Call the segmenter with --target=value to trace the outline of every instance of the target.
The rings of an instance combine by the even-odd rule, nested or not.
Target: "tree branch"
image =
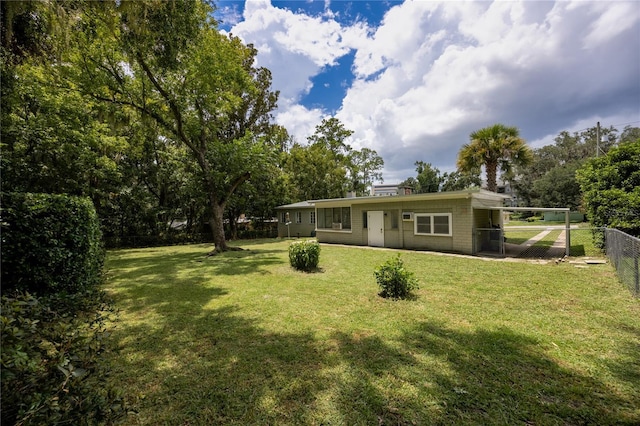
[[[196,146],[191,142],[184,132],[182,115],[178,106],[175,101],[167,91],[162,86],[156,78],[149,66],[144,60],[141,53],[137,52],[135,56],[138,63],[142,68],[145,74],[162,97],[167,102],[176,122],[176,125],[173,131],[179,139],[183,141],[192,151],[198,155],[199,153]]]
[[[223,198],[219,200],[219,205],[224,205],[230,197],[236,190],[240,185],[249,179],[251,175],[248,171],[242,174],[242,175],[235,179],[235,180],[231,187],[227,192],[227,193]]]

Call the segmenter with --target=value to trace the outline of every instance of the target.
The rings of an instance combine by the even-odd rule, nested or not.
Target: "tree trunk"
[[[210,195],[212,213],[210,221],[210,225],[212,230],[214,243],[215,247],[213,252],[211,254],[227,251],[228,247],[225,239],[223,218],[224,216],[224,205],[220,205],[214,197]]]
[[[487,162],[485,165],[487,177],[487,189],[493,192],[497,192],[497,162]]]

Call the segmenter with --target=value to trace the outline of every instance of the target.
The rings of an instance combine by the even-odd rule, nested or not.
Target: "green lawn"
[[[544,265],[403,252],[404,265],[419,277],[421,285],[415,301],[391,301],[378,297],[373,268],[394,255],[392,251],[322,245],[320,271],[308,274],[294,271],[288,265],[286,241],[241,242],[247,250],[206,257],[210,247],[203,245],[112,251],[107,258],[108,280],[106,286],[120,311],[112,336],[118,351],[108,354],[113,367],[111,379],[124,390],[136,412],[127,419],[128,424],[206,425],[211,424],[335,425],[566,424],[640,424],[640,304],[617,280],[610,264],[578,268],[565,263]]]
[[[590,256],[591,257],[604,257],[603,252],[594,245],[593,233],[591,229],[587,228],[580,228],[578,229],[571,229],[570,236],[571,256],[576,257]],[[521,245],[544,230],[539,228],[529,229],[515,229],[505,228],[504,233],[507,243]],[[555,229],[534,244],[534,247],[551,247],[562,231],[561,229]]]
[[[542,232],[543,230],[539,229],[533,230],[515,230],[505,229],[505,235],[508,243],[517,244],[522,244]],[[552,246],[555,241],[559,236],[563,230],[555,229],[550,232],[535,243],[536,246],[541,246],[548,247]]]

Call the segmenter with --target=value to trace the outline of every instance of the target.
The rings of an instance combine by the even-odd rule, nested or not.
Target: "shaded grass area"
[[[109,278],[106,289],[114,296],[121,313],[112,334],[120,355],[112,360],[112,380],[122,386],[139,412],[128,417],[128,424],[341,424],[637,424],[640,420],[640,314],[640,306],[618,282],[609,264],[580,269],[565,265],[536,265],[403,252],[404,265],[421,280],[417,301],[392,301],[380,298],[373,274],[374,268],[395,254],[385,250],[322,246],[319,271],[309,274],[291,270],[287,260],[287,241],[261,241],[243,245],[247,250],[206,258],[209,246],[200,245],[109,252],[108,260]]]

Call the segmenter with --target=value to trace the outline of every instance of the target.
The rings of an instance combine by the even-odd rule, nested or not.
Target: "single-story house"
[[[306,237],[315,236],[316,228],[316,215],[315,206],[311,203],[307,201],[300,202],[276,207],[278,214],[278,238],[293,237]]]
[[[278,207],[279,215],[279,237],[312,236],[314,231],[319,242],[367,246],[373,246],[474,254],[482,252],[497,252],[501,246],[499,240],[501,233],[491,231],[503,227],[502,208],[506,196],[481,189],[470,190],[381,197],[377,196],[330,199],[307,201]]]

